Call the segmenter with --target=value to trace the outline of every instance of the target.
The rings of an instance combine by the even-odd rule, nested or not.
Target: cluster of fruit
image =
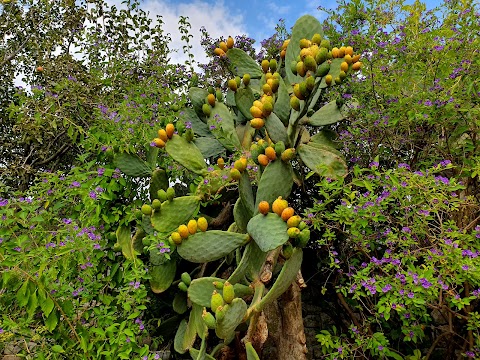
[[[250,83],[251,78],[250,74],[246,73],[246,75],[245,73],[241,79],[239,76],[237,76],[233,79],[229,79],[227,82],[227,84],[230,90],[233,90],[231,91],[236,92],[242,83],[243,82],[244,87],[248,87]]]
[[[163,148],[168,140],[171,139],[175,131],[175,127],[172,123],[168,123],[164,130],[163,128],[158,130],[158,137],[153,140],[154,143],[156,147]]]
[[[205,99],[205,103],[202,106],[202,111],[204,115],[209,116],[210,116],[213,107],[215,107],[216,101],[222,102],[223,100],[223,95],[220,89],[215,90],[212,86],[208,87],[208,89],[209,93]]]
[[[182,243],[182,240],[186,239],[191,235],[195,234],[198,230],[204,232],[208,229],[208,222],[204,217],[200,217],[197,221],[193,219],[188,222],[187,225],[183,224],[179,226],[176,232],[171,232],[170,239],[174,244],[178,245]]]
[[[214,49],[214,53],[219,56],[222,57],[226,56],[226,52],[230,49],[234,47],[234,40],[230,35],[225,43],[224,41],[220,42],[218,47]]]
[[[157,196],[159,197],[153,200],[151,205],[147,204],[142,205],[141,210],[142,214],[147,216],[151,216],[155,210],[158,214],[161,210],[162,201],[163,202],[168,200],[171,201],[175,198],[175,191],[173,187],[169,187],[166,191],[162,189],[158,190]]]
[[[203,310],[202,317],[205,323],[210,330],[216,328],[216,323],[223,318],[228,309],[229,303],[230,305],[235,298],[235,293],[234,286],[227,281],[224,283],[215,280],[214,285],[218,290],[214,290],[211,297],[210,306],[211,311],[215,314],[215,316],[205,308]],[[221,289],[221,293],[219,292]]]
[[[230,177],[234,180],[238,180],[241,178],[241,174],[247,169],[247,159],[246,157],[242,157],[240,158],[234,162],[234,165],[230,172]]]
[[[285,162],[292,160],[295,156],[295,149],[291,148],[285,149],[284,141],[278,141],[276,144],[270,143],[262,139],[261,139],[256,143],[252,144],[250,148],[250,153],[252,158],[255,163],[264,166],[266,166],[270,163],[268,162],[276,160],[278,156]]]

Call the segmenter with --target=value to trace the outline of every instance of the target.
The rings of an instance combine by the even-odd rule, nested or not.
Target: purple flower
[[[76,187],[80,187],[80,183],[78,181],[74,181],[74,183],[73,181],[70,187],[72,188]]]
[[[90,191],[89,193],[89,197],[95,200],[97,200],[97,193],[96,195],[95,191]]]
[[[391,290],[392,288],[393,287],[389,284],[388,284],[386,285],[382,288],[383,293],[384,292],[385,293]]]
[[[468,271],[469,267],[468,265],[462,265],[462,270],[467,271]]]

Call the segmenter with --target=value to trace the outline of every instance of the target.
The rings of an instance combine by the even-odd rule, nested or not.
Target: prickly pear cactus
[[[152,204],[144,204],[138,226],[146,232],[144,253],[149,255],[151,266],[151,288],[156,294],[163,293],[176,282],[179,286],[172,306],[183,318],[179,324],[174,347],[180,353],[189,352],[193,359],[212,358],[215,354],[206,354],[207,338],[211,346],[217,337],[226,346],[234,339],[236,332],[243,332],[248,359],[259,359],[250,341],[259,317],[265,307],[280,297],[299,276],[304,247],[308,244],[310,233],[307,222],[287,203],[294,184],[301,184],[303,171],[295,171],[300,167],[306,167],[319,176],[334,178],[346,176],[346,163],[332,140],[334,132],[328,126],[344,119],[343,110],[335,101],[319,106],[326,93],[361,67],[358,57],[349,46],[334,47],[324,38],[320,22],[307,14],[298,20],[293,29],[291,39],[285,42],[278,59],[265,59],[259,64],[240,49],[235,48],[232,39],[221,43],[214,52],[236,77],[226,80],[229,88],[226,94],[213,88],[192,87],[189,91],[191,108],[180,109],[177,121],[166,125],[152,141],[160,155],[167,156],[198,178],[190,187],[190,194],[178,197],[168,183],[167,171],[157,168],[151,154],[146,162],[136,155],[120,154],[116,160],[124,174],[139,177],[152,176],[149,193]],[[131,261],[143,255],[135,251],[129,228],[123,225],[117,232],[118,243],[124,255]],[[204,266],[203,269],[217,269],[214,274],[202,272],[184,273],[175,282],[180,262],[196,264],[219,262],[214,266]],[[196,339],[201,339],[201,349],[195,349]],[[230,155],[231,161],[225,161],[221,156]],[[162,263],[155,263],[161,253]]]

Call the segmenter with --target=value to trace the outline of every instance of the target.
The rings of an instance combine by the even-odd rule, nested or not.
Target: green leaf
[[[251,108],[255,99],[254,95],[250,87],[245,88],[240,88],[236,91],[234,96],[235,98],[235,102],[236,106],[243,115],[247,120],[251,120],[253,118],[250,112],[250,108]]]
[[[197,87],[192,87],[188,89],[189,96],[190,98],[195,111],[198,115],[200,119],[204,119],[205,115],[203,114],[202,107],[205,102],[206,97],[208,96],[208,92],[206,89],[202,89]]]
[[[247,360],[260,360],[259,356],[258,355],[253,347],[251,342],[248,342],[245,344],[247,356]]]
[[[52,311],[45,321],[45,325],[48,331],[53,332],[53,331],[56,327],[58,323],[59,318],[56,310],[55,310],[53,311]]]
[[[328,125],[344,120],[344,117],[337,105],[335,99],[322,107],[317,111],[309,118],[307,118],[306,124],[313,126],[323,126]]]
[[[168,153],[174,160],[187,169],[193,172],[198,174],[203,175],[207,172],[206,170],[207,166],[205,162],[202,154],[200,150],[196,147],[194,143],[189,142],[181,136],[174,134],[172,138],[167,141],[165,148]]]
[[[249,222],[247,226],[247,231],[253,238],[259,247],[264,253],[274,249],[288,241],[289,237],[287,233],[288,228],[286,222],[281,219],[277,214],[269,213],[267,215],[259,214],[253,217]]]
[[[51,350],[56,353],[63,353],[65,352],[62,346],[58,345],[55,345],[51,347]]]
[[[151,266],[149,272],[151,277],[150,280],[150,285],[153,292],[157,294],[161,293],[165,291],[169,288],[173,281],[175,277],[176,269],[176,260],[168,260],[159,265]]]
[[[117,239],[117,243],[120,244],[122,250],[122,254],[124,255],[126,259],[130,260],[134,260],[136,256],[134,251],[133,246],[131,239],[131,232],[130,227],[129,227],[125,225],[120,225],[117,230],[116,233]]]
[[[230,61],[230,67],[233,73],[238,76],[243,77],[243,75],[248,73],[252,79],[259,78],[264,74],[257,62],[253,59],[244,51],[238,48],[233,48],[228,50],[226,54]]]
[[[53,309],[55,305],[52,299],[47,295],[45,300],[40,302],[40,306],[43,312],[45,317],[48,317]]]
[[[326,150],[328,149],[322,149],[309,145],[302,144],[298,148],[298,154],[299,156],[306,166],[319,175],[335,179],[346,176],[348,171],[347,166],[343,158],[338,155],[336,149]]]
[[[278,118],[276,114],[272,112],[266,119],[265,123],[265,127],[268,133],[268,135],[274,143],[282,141],[288,146],[287,131],[282,121]]]
[[[118,168],[125,174],[129,176],[136,177],[143,177],[150,176],[152,172],[150,166],[137,155],[127,153],[123,152],[125,153],[120,153],[115,155],[114,161],[114,165]]]

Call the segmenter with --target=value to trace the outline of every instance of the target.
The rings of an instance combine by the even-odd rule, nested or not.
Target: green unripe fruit
[[[263,105],[263,110],[262,112],[263,116],[268,117],[273,111],[273,104],[270,102],[265,102]]]
[[[186,127],[183,121],[179,120],[178,122],[177,120],[176,126],[177,132],[179,135],[183,134],[186,128]]]
[[[241,83],[241,78],[238,76],[236,76],[235,79],[236,85],[237,83],[237,88],[240,87]]]
[[[242,78],[244,86],[247,87],[249,85],[251,78],[252,77],[248,74],[244,74],[243,76],[243,80]]]
[[[175,191],[173,187],[169,187],[166,192],[167,198],[170,202],[171,201],[174,199],[175,195]]]
[[[283,244],[282,253],[285,259],[289,259],[293,254],[293,247],[290,242],[287,242],[284,246]]]
[[[222,306],[219,306],[215,312],[215,317],[217,322],[223,320],[225,317],[226,312],[229,306],[230,305],[226,304]]]
[[[161,189],[160,190],[159,189],[157,193],[158,199],[162,202],[163,202],[167,200],[167,195],[165,190]]]
[[[340,80],[343,81],[347,76],[347,75],[344,71],[340,71],[339,76]]]
[[[278,141],[275,145],[275,151],[278,157],[282,156],[281,155],[285,150],[285,145],[283,141]]]
[[[221,90],[219,89],[217,90],[216,91],[216,99],[220,102],[224,101],[223,100],[223,94]],[[178,128],[177,129],[178,131]]]
[[[216,327],[216,320],[213,314],[209,312],[204,308],[203,310],[202,317],[208,329],[215,329]]]
[[[293,74],[296,75],[297,75],[297,62],[296,60],[292,60],[290,68]]]
[[[241,174],[239,170],[235,168],[231,169],[230,173],[230,177],[234,180],[239,180],[241,178]]]
[[[194,137],[194,133],[192,129],[190,128],[188,129],[187,129],[184,135],[185,139],[189,142],[193,141]]]
[[[301,248],[305,247],[307,244],[310,238],[310,231],[309,229],[305,229],[301,231],[297,238],[297,246]]]
[[[313,56],[309,55],[305,57],[303,62],[305,67],[307,70],[315,72],[317,67],[317,64]]]
[[[178,284],[178,288],[182,291],[186,292],[188,291],[188,287],[183,281]]]
[[[185,272],[181,274],[181,278],[182,282],[186,284],[188,286],[189,286],[191,282],[191,278],[189,274],[190,273]]]
[[[292,228],[288,228],[287,233],[290,238],[294,239],[298,237],[300,233],[300,230],[296,227],[290,227]]]
[[[224,283],[223,290],[223,300],[228,304],[230,304],[233,300],[235,297],[234,286],[227,281]]]
[[[294,110],[299,111],[300,109],[300,101],[297,96],[293,95],[290,99],[290,105]]]
[[[142,214],[147,215],[145,216],[150,216],[152,214],[152,210],[153,211],[151,206],[147,204],[143,204],[145,205],[142,205],[141,210]]]
[[[315,57],[315,60],[318,65],[319,65],[326,61],[328,57],[328,49],[321,47],[317,53]]]
[[[270,63],[267,59],[265,59],[261,62],[261,66],[264,73],[267,73],[269,69]]]
[[[299,84],[300,91],[302,95],[304,98],[308,97],[309,93],[309,90],[308,90],[306,82],[303,82]]]
[[[211,112],[211,106],[208,104],[203,104],[202,107],[202,111],[204,115],[209,116],[210,116]]]
[[[301,221],[297,227],[301,230],[303,230],[307,228],[307,224],[303,221]]]
[[[157,212],[161,210],[161,201],[158,199],[154,199],[152,202],[152,206],[155,211]]]
[[[213,86],[208,86],[208,90],[207,88],[209,94],[215,94],[215,90]]]
[[[322,36],[320,34],[316,33],[317,34],[314,34],[311,41],[315,44],[320,45],[322,41]]]
[[[238,91],[237,90],[237,83],[235,79],[230,79],[227,84],[228,84],[229,89],[233,91],[234,92]]]
[[[315,85],[315,78],[312,76],[308,76],[310,77],[307,77],[305,82],[306,84],[307,89],[310,91],[312,91]]]
[[[300,84],[298,83],[293,86],[293,92],[295,96],[296,97],[300,100],[304,100],[305,99],[300,89]]]
[[[343,80],[339,77],[336,77],[334,81],[335,81],[335,84],[340,85],[342,81]]]
[[[215,290],[214,290],[212,294],[211,301],[211,310],[214,312],[216,312],[218,308],[219,307],[224,305],[224,303],[223,296]]]
[[[304,62],[300,61],[296,63],[296,69],[297,75],[301,76],[301,77],[305,76],[307,70],[304,64]]]
[[[318,46],[323,47],[329,49],[330,49],[330,41],[327,39],[323,39],[320,43],[320,45]]]
[[[223,289],[224,283],[220,281],[214,281],[213,283],[214,287],[218,290],[222,290]]]
[[[269,63],[269,67],[272,72],[275,72],[277,68],[277,61],[275,59],[271,59]]]
[[[316,74],[316,76],[321,77],[327,75],[330,70],[330,65],[328,62],[324,62],[324,63],[320,65],[317,69]]]
[[[141,210],[139,209],[137,209],[134,213],[134,215],[137,220],[141,220],[143,215]],[[116,239],[116,236],[114,232],[115,237]]]

